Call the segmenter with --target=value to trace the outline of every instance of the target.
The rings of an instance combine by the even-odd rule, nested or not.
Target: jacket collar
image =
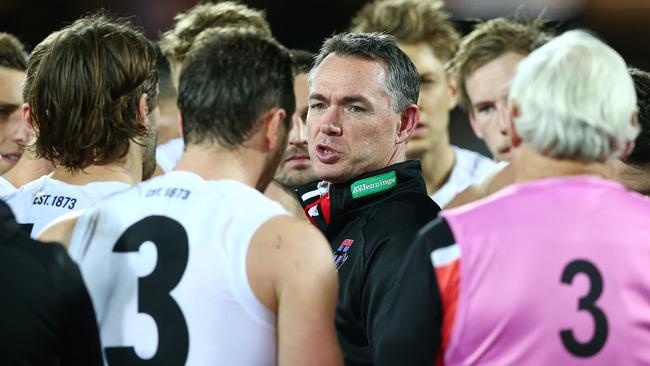
[[[379,170],[366,173],[345,183],[330,184],[329,191],[332,217],[340,217],[348,214],[382,202],[392,197],[396,194],[407,191],[420,192],[426,195],[426,186],[421,174],[421,168],[419,160],[411,160],[394,164]]]

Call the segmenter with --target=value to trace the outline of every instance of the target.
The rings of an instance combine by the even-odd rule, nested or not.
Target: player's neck
[[[267,197],[279,203],[296,218],[302,218],[306,219],[305,215],[303,211],[302,207],[294,195],[287,191],[281,184],[274,180],[273,180],[266,189],[264,193]]]
[[[264,158],[259,156],[253,150],[242,147],[236,150],[217,147],[206,147],[195,145],[186,145],[185,151],[174,170],[190,171],[200,176],[206,180],[221,180],[225,179],[238,181],[255,188],[260,176]]]
[[[120,182],[130,184],[135,184],[142,180],[141,179],[137,179],[131,174],[125,170],[122,166],[116,165],[107,165],[105,166],[91,166],[81,171],[70,172],[70,171],[63,167],[57,167],[52,175],[53,179],[59,180],[72,185],[83,185],[96,182]]]
[[[618,161],[616,164],[616,170],[617,180],[627,188],[645,195],[650,195],[650,173],[650,166],[644,166],[646,167],[625,164],[625,163]]]
[[[61,166],[55,168],[52,178],[74,185],[83,185],[95,182],[120,182],[130,184],[135,184],[142,181],[142,152],[140,148],[134,147],[133,142],[129,152],[121,161],[112,164],[102,165],[93,165],[82,170],[73,172]]]
[[[615,170],[612,165],[604,162],[584,162],[573,160],[552,158],[541,154],[521,144],[513,153],[511,163],[514,169],[516,182],[522,182],[549,177],[568,176],[585,175],[598,176],[608,179],[614,179],[615,175]]]
[[[431,149],[427,150],[421,158],[422,174],[426,184],[428,193],[430,195],[437,191],[446,183],[450,176],[455,163],[455,155],[453,150],[450,145],[447,137],[444,141],[439,141],[432,145]]]

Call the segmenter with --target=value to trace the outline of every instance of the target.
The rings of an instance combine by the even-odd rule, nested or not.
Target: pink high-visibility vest
[[[617,183],[594,177],[578,176],[543,179],[512,186],[486,200],[441,213],[450,225],[458,247],[456,251],[460,265],[460,283],[456,309],[444,355],[445,365],[650,365],[650,199],[627,190]]]

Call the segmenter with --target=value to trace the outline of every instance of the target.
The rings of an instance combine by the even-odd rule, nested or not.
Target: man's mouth
[[[337,162],[341,157],[341,153],[331,147],[327,145],[321,144],[317,144],[315,151],[316,158],[321,162],[325,164],[333,164]]]
[[[12,152],[10,153],[0,153],[0,156],[3,158],[0,160],[13,164],[17,163],[20,158],[23,154],[20,152]]]
[[[308,154],[290,154],[285,158],[284,162],[285,166],[289,166],[298,168],[299,167],[306,167],[311,165],[311,162]]]
[[[509,146],[505,147],[504,147],[499,150],[499,156],[501,159],[502,160],[509,160],[511,151],[511,147]]]

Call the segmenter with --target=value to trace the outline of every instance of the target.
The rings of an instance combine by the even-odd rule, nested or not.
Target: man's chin
[[[3,159],[1,160],[0,161],[0,175],[3,175],[15,166],[17,162],[11,161],[6,160],[8,159]]]
[[[279,183],[285,187],[292,189],[307,183],[315,181],[320,179],[316,175],[312,169],[302,169],[300,170],[295,170],[291,172],[287,173],[281,174],[276,175],[274,179]]]
[[[501,149],[495,156],[495,160],[498,161],[510,161],[512,156],[512,150],[509,148],[505,149]]]

